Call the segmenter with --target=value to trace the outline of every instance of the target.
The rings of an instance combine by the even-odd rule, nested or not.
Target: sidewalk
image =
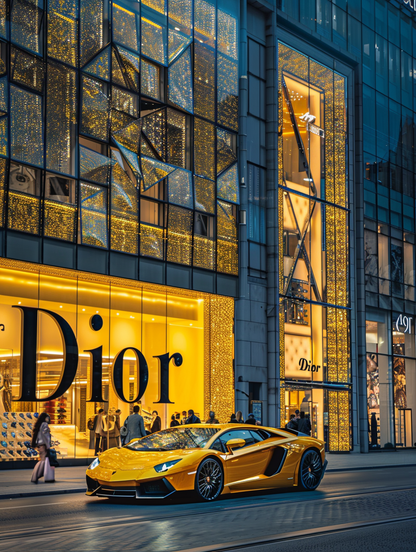
[[[85,478],[86,466],[74,466],[56,468],[56,483],[46,484],[41,479],[37,485],[30,482],[32,470],[25,469],[9,470],[0,470],[0,499],[4,499],[68,493],[84,493],[86,489]],[[384,452],[364,454],[327,454],[328,464],[327,472],[332,472],[379,468],[386,467],[416,466],[416,450],[405,450],[396,452]]]

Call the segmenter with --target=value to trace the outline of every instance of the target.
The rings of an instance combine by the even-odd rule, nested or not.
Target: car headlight
[[[92,470],[96,468],[100,463],[99,459],[97,458],[95,458],[89,467],[90,470]]]
[[[155,471],[158,472],[158,473],[167,471],[169,469],[180,461],[180,459],[176,460],[174,460],[166,462],[165,462],[154,467]]]

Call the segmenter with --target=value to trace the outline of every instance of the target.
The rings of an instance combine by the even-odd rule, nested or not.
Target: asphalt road
[[[174,502],[112,503],[106,499],[92,498],[79,494],[71,494],[7,500],[0,500],[0,551],[70,551],[74,550],[99,551],[139,550],[143,552],[172,552],[177,551],[248,550],[252,552],[288,552],[300,550],[345,552],[386,550],[415,551],[416,533],[416,466],[333,473],[327,473],[319,489],[313,493],[285,492],[248,494],[225,497],[216,503],[201,503],[178,500]]]

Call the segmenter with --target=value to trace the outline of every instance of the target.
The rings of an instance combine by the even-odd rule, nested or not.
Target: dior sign
[[[299,369],[302,371],[318,372],[321,367],[320,365],[316,365],[311,362],[312,361],[305,359],[307,358],[301,358],[299,361]]]
[[[15,305],[12,307],[21,310],[22,320],[21,351],[21,391],[18,401],[42,402],[55,399],[63,395],[69,389],[75,378],[79,360],[78,344],[72,328],[64,318],[56,313],[45,309]],[[63,367],[58,385],[55,390],[50,396],[39,399],[36,394],[38,319],[38,313],[43,313],[52,318],[60,332],[63,349]],[[127,403],[134,403],[141,399],[147,387],[149,375],[147,362],[142,352],[133,345],[119,351],[115,357],[111,368],[113,388],[119,399]],[[87,402],[104,402],[102,395],[102,376],[103,368],[102,345],[93,349],[83,351],[90,354],[92,359],[91,380],[91,396]],[[123,360],[127,351],[133,352],[137,361],[138,373],[138,394],[133,400],[129,400],[124,396],[123,385]],[[177,367],[182,365],[183,359],[180,353],[171,354],[166,353],[152,358],[159,358],[160,367],[159,390],[159,399],[157,403],[173,403],[169,399],[169,365],[172,360]],[[101,316],[95,314],[90,321],[90,327],[95,331],[101,330],[103,323]]]

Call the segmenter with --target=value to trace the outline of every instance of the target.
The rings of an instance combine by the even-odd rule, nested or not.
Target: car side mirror
[[[227,441],[226,446],[228,450],[229,453],[232,454],[234,449],[240,448],[245,446],[245,440],[243,439],[238,438],[234,439],[231,439]]]

